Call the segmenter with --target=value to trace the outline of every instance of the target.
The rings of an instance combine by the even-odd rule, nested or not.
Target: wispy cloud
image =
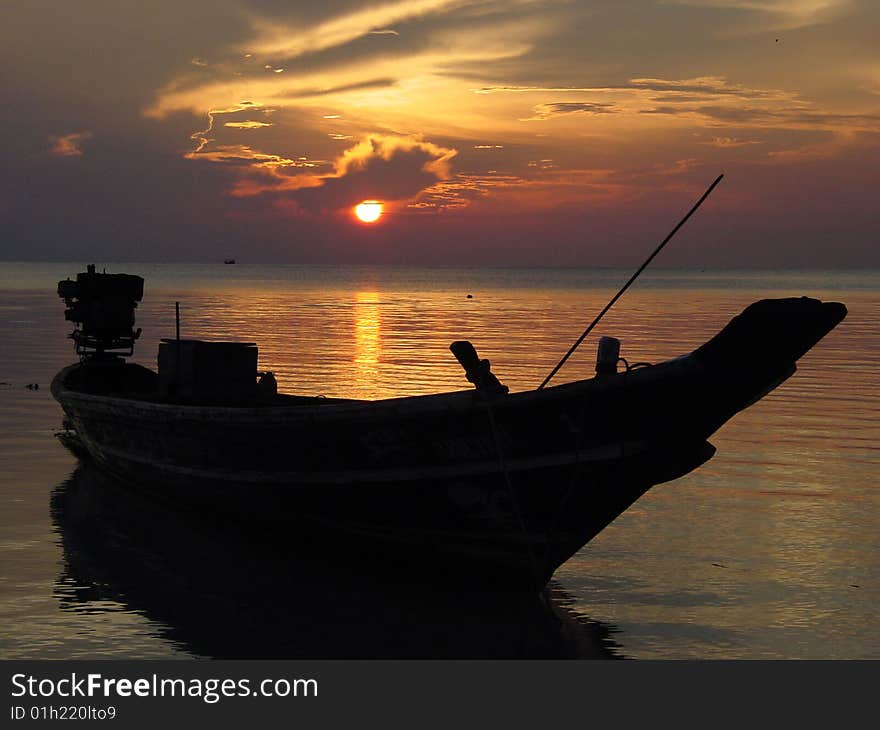
[[[82,131],[61,135],[51,135],[49,138],[49,146],[48,153],[53,156],[60,157],[79,157],[83,155],[82,143],[93,137],[91,131]]]
[[[225,108],[209,109],[206,113],[208,121],[208,126],[202,130],[198,130],[189,136],[197,144],[193,154],[199,154],[212,140],[208,135],[214,131],[215,119],[219,115],[236,113],[244,110],[248,110],[261,106],[251,101],[243,101]]]
[[[209,150],[195,150],[185,154],[185,159],[199,160],[217,163],[222,163],[238,167],[248,167],[268,169],[287,168],[314,168],[328,163],[317,160],[310,160],[306,157],[290,158],[275,154],[260,152],[247,145],[221,145]]]
[[[796,29],[830,21],[851,10],[855,4],[852,0],[661,0],[667,4],[683,5],[737,10],[750,17],[751,22],[745,27],[754,32],[764,32]]]
[[[475,94],[574,95],[593,97],[589,99],[574,101],[549,101],[533,106],[533,115],[520,121],[543,121],[575,114],[599,115],[607,114],[667,116],[681,121],[689,119],[703,126],[771,129],[838,130],[842,132],[869,131],[880,126],[880,114],[836,112],[824,109],[816,103],[801,97],[797,92],[770,88],[757,88],[729,82],[725,77],[711,76],[685,79],[635,78],[624,84],[586,87],[494,86],[471,89]]]
[[[748,139],[740,139],[733,137],[712,137],[710,140],[701,142],[699,144],[707,145],[718,148],[726,149],[750,146],[764,143],[764,140]]]
[[[482,94],[517,93],[529,94],[550,93],[595,93],[599,94],[614,92],[651,91],[672,97],[684,94],[695,94],[706,97],[725,96],[740,98],[795,98],[795,93],[776,89],[760,89],[732,83],[724,76],[705,76],[683,79],[643,78],[632,78],[627,83],[578,87],[570,86],[511,85],[484,86],[470,89],[473,93]]]
[[[224,122],[224,127],[249,130],[273,126],[272,123],[252,120],[245,120],[243,121],[236,121]]]
[[[255,36],[244,44],[243,49],[253,53],[291,59],[306,53],[319,51],[341,45],[371,33],[380,33],[392,25],[452,8],[474,4],[474,0],[400,0],[393,2],[361,8],[333,17],[304,30],[301,24],[286,26],[275,18],[269,18],[253,15],[250,22]]]
[[[725,126],[746,127],[754,129],[823,130],[851,133],[859,131],[873,132],[880,127],[880,114],[853,114],[829,112],[802,106],[761,107],[757,106],[725,106],[706,104],[687,104],[671,105],[667,104],[641,110],[640,114],[667,115],[679,118],[690,115],[702,119],[714,126]]]
[[[407,207],[414,211],[425,213],[466,208],[474,201],[502,191],[508,191],[518,186],[527,184],[525,178],[515,175],[494,172],[492,173],[461,173],[448,180],[439,181],[424,190],[416,199],[409,203]]]
[[[523,121],[542,121],[554,117],[570,114],[608,114],[617,112],[616,104],[604,102],[556,102],[552,103],[540,104],[534,107],[534,116],[520,120]]]

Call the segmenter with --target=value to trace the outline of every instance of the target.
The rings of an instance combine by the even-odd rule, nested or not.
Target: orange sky
[[[634,0],[630,2],[554,0],[407,0],[318,3],[283,0],[157,0],[152,3],[32,0],[5,8],[0,83],[6,105],[0,214],[5,259],[213,260],[228,255],[251,261],[606,265],[638,262],[720,171],[727,179],[663,261],[672,266],[878,266],[876,193],[880,154],[880,55],[876,41],[880,4],[855,0]],[[350,209],[365,198],[384,201],[385,215],[370,227],[356,221]]]

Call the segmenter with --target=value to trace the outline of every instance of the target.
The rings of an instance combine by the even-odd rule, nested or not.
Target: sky
[[[656,264],[701,267],[880,267],[877,189],[880,176],[880,4],[874,0],[378,0],[149,0],[0,0],[0,81],[4,110],[0,118],[0,260],[221,261],[341,264],[356,263],[518,266],[637,266],[722,171],[725,180]],[[384,214],[374,223],[359,222],[352,209],[363,200],[381,201]]]

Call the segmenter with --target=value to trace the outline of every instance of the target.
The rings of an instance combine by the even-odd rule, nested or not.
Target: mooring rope
[[[516,520],[524,539],[533,577],[537,581],[541,580],[542,575],[539,571],[538,561],[534,553],[516,493],[513,487],[506,459],[504,455],[500,435],[491,401],[486,391],[481,391],[486,405],[490,427],[495,445],[499,463],[513,508]]]

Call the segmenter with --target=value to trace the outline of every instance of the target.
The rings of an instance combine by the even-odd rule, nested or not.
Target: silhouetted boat
[[[236,260],[233,258],[226,258],[228,259],[224,259],[224,264],[236,264]]]
[[[763,300],[749,306],[717,335],[691,353],[669,361],[617,371],[617,363],[599,362],[597,377],[538,390],[508,394],[465,342],[455,344],[477,390],[369,401],[278,395],[268,373],[256,384],[256,349],[251,344],[166,340],[160,346],[159,373],[112,355],[114,350],[131,352],[137,334],[131,330],[144,282],[139,278],[90,272],[59,285],[83,360],[62,370],[51,384],[79,444],[101,467],[138,489],[153,492],[200,511],[233,513],[238,519],[277,522],[295,545],[325,555],[371,554],[375,568],[394,571],[407,562],[434,570],[437,579],[471,580],[486,586],[544,586],[555,570],[653,485],[680,477],[707,461],[715,451],[706,439],[731,417],[767,394],[795,372],[796,361],[846,316],[845,305],[806,298]]]

